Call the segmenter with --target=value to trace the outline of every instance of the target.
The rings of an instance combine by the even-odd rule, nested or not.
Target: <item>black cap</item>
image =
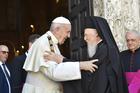
[[[98,23],[94,17],[90,16],[86,17],[85,17],[84,21],[85,19],[84,28],[84,29],[89,28],[96,29],[98,34],[100,37],[101,38],[103,38],[103,35],[102,34],[99,26]]]

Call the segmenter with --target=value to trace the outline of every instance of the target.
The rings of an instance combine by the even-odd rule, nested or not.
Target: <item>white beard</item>
[[[87,46],[88,54],[90,58],[93,57],[96,52],[96,49],[97,45],[95,44],[88,44]]]

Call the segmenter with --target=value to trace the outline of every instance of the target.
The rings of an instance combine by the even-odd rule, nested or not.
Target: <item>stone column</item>
[[[93,4],[94,8],[94,15],[98,16],[102,16],[102,17],[106,18],[111,28],[113,35],[120,50],[121,51],[125,49],[126,49],[125,32],[128,31],[134,30],[139,31],[140,31],[140,0],[94,0]]]

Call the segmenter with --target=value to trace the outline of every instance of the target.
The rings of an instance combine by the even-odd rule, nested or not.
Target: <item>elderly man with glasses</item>
[[[8,54],[9,50],[7,46],[5,45],[0,45],[0,93],[11,93],[10,79],[10,73],[6,65],[5,66],[5,62],[6,62],[8,58]]]
[[[125,73],[126,71],[126,75],[129,91],[129,93],[140,93],[140,32],[133,30],[131,31],[126,32],[125,37],[128,49],[121,52],[121,55],[122,63],[124,67]]]

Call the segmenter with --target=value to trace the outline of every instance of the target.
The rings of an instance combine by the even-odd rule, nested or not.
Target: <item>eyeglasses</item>
[[[4,54],[8,53],[7,54],[10,52],[6,51],[0,51],[1,52]]]

